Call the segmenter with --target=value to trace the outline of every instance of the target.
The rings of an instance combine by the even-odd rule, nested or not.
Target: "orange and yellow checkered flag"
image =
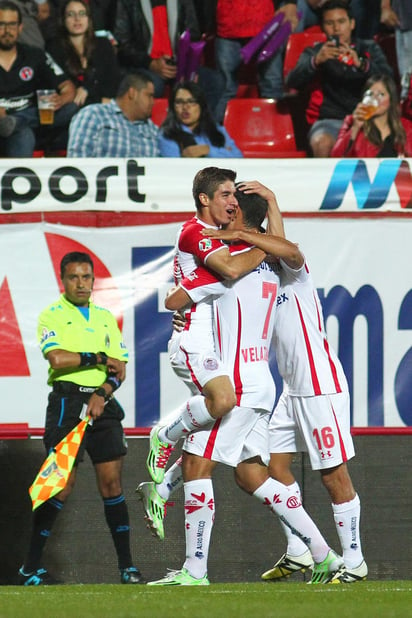
[[[32,500],[32,507],[33,511],[39,506],[62,490],[66,485],[71,472],[88,423],[91,419],[85,418],[55,446],[42,465],[33,483],[29,489],[29,493]]]

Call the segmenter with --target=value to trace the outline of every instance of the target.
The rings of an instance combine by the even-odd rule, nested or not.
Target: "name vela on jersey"
[[[265,346],[259,346],[261,347],[254,346],[256,347],[242,348],[241,351],[241,355],[245,363],[252,362],[258,362],[263,361],[267,362],[269,357],[269,349]]]

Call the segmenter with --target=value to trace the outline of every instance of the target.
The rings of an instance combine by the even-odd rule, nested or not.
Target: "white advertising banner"
[[[58,271],[61,257],[69,251],[79,250],[91,253],[95,264],[96,281],[94,301],[111,309],[117,317],[130,352],[127,379],[118,392],[118,398],[126,412],[125,427],[148,427],[186,399],[187,392],[168,367],[167,343],[171,330],[171,316],[163,307],[164,294],[171,284],[173,243],[179,224],[95,229],[46,224],[0,225],[0,382],[2,397],[0,423],[28,423],[31,428],[43,427],[47,396],[47,362],[42,358],[36,339],[37,318],[42,309],[60,295]],[[330,340],[337,350],[345,368],[352,396],[352,422],[354,426],[397,427],[412,426],[412,295],[410,279],[405,276],[412,261],[412,220],[408,218],[380,219],[348,219],[309,218],[285,220],[287,237],[299,243],[309,262],[322,302]]]
[[[191,194],[192,180],[198,170],[208,165],[236,169],[239,180],[258,178],[261,182],[275,189],[283,212],[355,212],[384,211],[410,212],[412,205],[411,159],[238,159],[234,160],[176,159],[149,158],[143,159],[42,159],[0,160],[0,214],[63,211],[122,211],[151,214],[185,212],[194,209]]]

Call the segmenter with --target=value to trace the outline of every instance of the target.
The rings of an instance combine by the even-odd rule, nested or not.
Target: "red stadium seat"
[[[154,101],[154,105],[152,111],[151,119],[157,126],[161,125],[165,119],[168,109],[168,98],[156,98]]]
[[[313,46],[316,43],[326,41],[326,35],[318,29],[310,29],[297,33],[292,33],[289,37],[286,47],[284,60],[283,73],[284,79],[286,79],[287,75],[295,66],[303,50],[307,47]]]
[[[291,114],[285,103],[276,103],[273,99],[251,98],[234,98],[228,102],[223,123],[229,134],[233,138],[245,157],[256,158],[289,158],[306,156],[305,151],[298,151],[296,146],[294,130]]]

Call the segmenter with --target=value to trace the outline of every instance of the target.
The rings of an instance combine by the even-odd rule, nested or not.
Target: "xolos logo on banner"
[[[402,209],[412,208],[412,181],[410,168],[407,160],[395,159],[385,160],[380,163],[374,179],[370,180],[366,164],[363,160],[351,159],[344,159],[337,163],[320,208],[322,210],[335,210],[341,205],[348,187],[352,185],[358,209],[378,209],[386,202],[391,186],[395,185],[399,198],[400,205]]]

